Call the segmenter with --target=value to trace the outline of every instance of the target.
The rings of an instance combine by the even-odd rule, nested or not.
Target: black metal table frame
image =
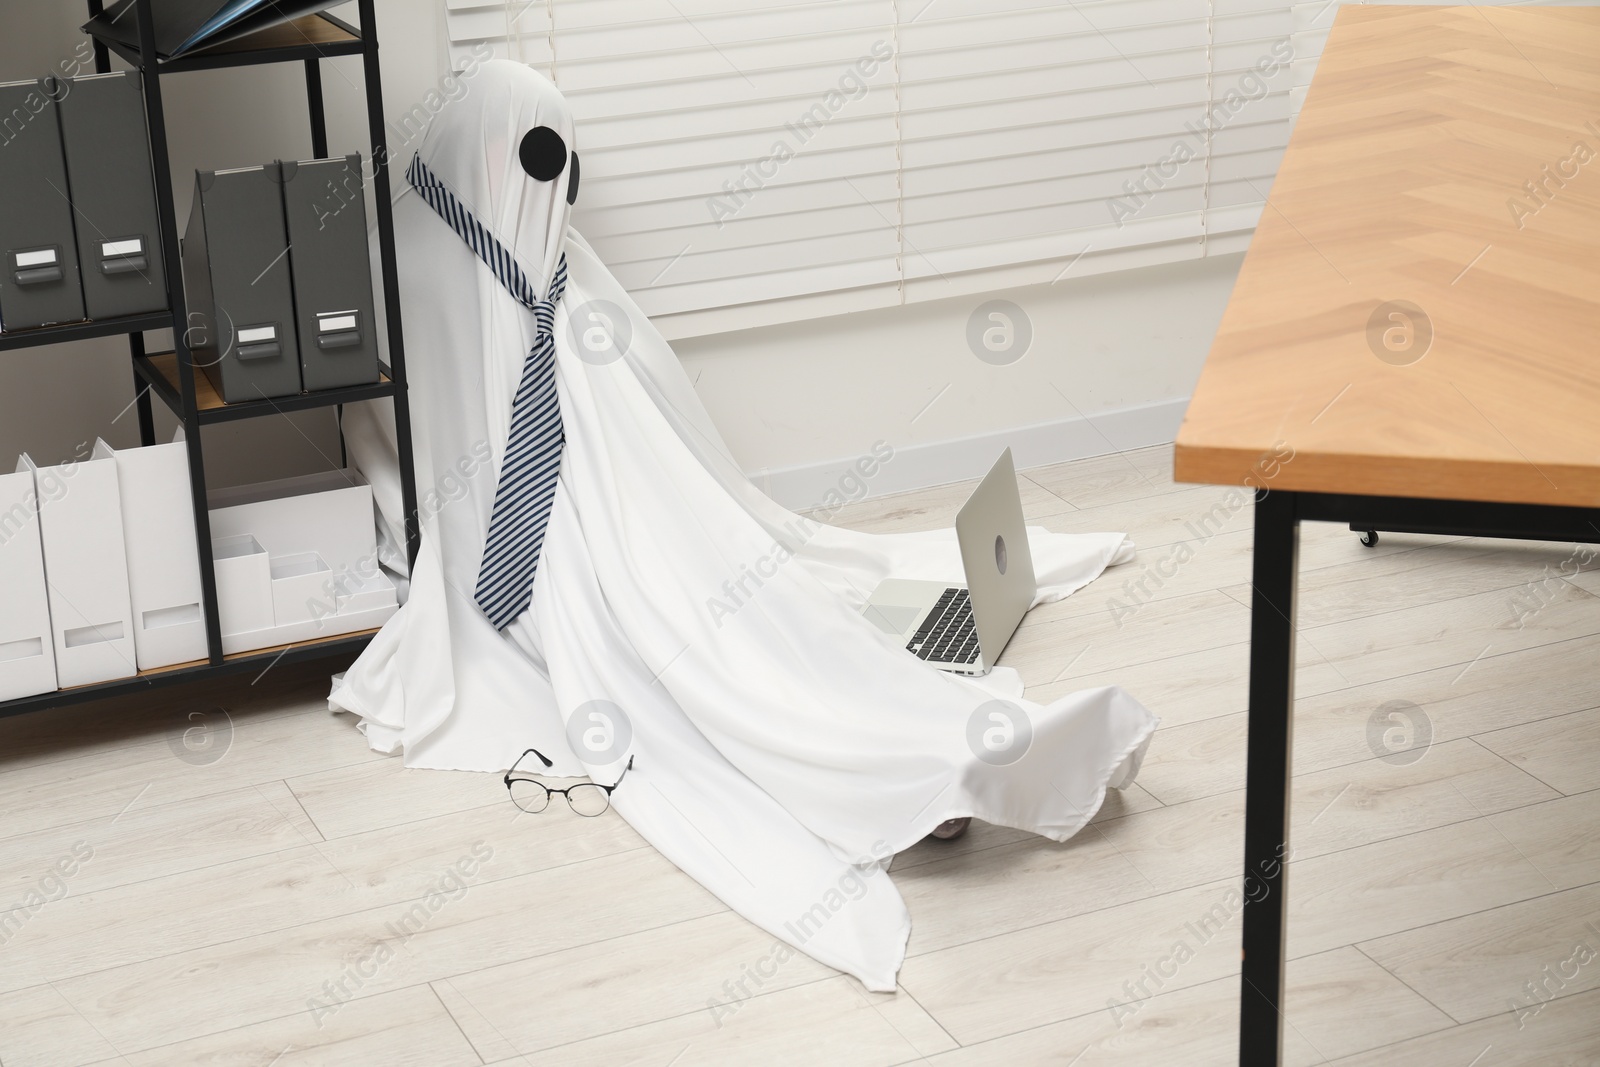
[[[1600,508],[1333,494],[1265,489],[1256,491],[1251,611],[1244,877],[1257,883],[1243,905],[1239,1064],[1250,1067],[1280,1064],[1282,1051],[1287,901],[1287,863],[1293,731],[1293,684],[1295,664],[1295,610],[1300,522],[1317,521],[1348,524],[1352,530],[1600,543]]]

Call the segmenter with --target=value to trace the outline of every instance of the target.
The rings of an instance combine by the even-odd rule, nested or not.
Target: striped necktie
[[[476,602],[497,630],[503,629],[529,606],[534,578],[553,501],[564,442],[564,436],[555,379],[554,312],[568,281],[565,254],[561,256],[548,296],[542,300],[509,251],[459,203],[416,156],[405,176],[423,199],[441,216],[483,261],[512,296],[535,313],[538,334],[524,362],[520,384],[513,400],[509,432],[475,591]]]

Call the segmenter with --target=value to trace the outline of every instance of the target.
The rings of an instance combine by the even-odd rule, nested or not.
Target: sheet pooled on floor
[[[959,582],[963,572],[954,532],[866,535],[811,522],[771,502],[740,471],[667,344],[565,217],[570,172],[541,183],[520,172],[516,147],[529,129],[544,124],[575,144],[565,100],[542,76],[515,63],[487,63],[467,96],[441,113],[419,152],[425,164],[544,288],[564,252],[569,280],[555,319],[557,381],[567,442],[529,610],[497,634],[471,600],[508,426],[511,395],[537,333],[533,314],[514,301],[471,249],[415,195],[395,207],[423,535],[407,602],[336,686],[331,704],[357,714],[374,749],[404,755],[407,766],[501,771],[530,745],[556,760],[555,772],[615,782],[631,754],[635,764],[612,800],[621,815],[675,864],[776,938],[857,977],[871,990],[892,990],[910,926],[905,907],[884,870],[888,859],[945,820],[963,815],[1067,840],[1099,809],[1106,787],[1130,782],[1157,720],[1118,687],[1076,693],[1044,706],[1021,699],[1020,678],[1003,667],[979,682],[932,670],[859,614],[875,583],[888,576]],[[1066,596],[1133,553],[1123,534],[1062,535],[1029,528],[1042,602]],[[350,454],[374,485],[392,545],[401,543],[391,416],[374,405],[346,414]]]

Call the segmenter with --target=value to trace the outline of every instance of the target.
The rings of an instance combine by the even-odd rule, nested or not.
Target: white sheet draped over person
[[[395,213],[423,541],[407,602],[334,688],[332,705],[358,714],[374,749],[403,754],[407,766],[501,771],[530,745],[552,758],[556,774],[585,773],[609,785],[635,760],[611,801],[620,815],[675,864],[771,935],[881,990],[894,989],[910,919],[885,870],[888,859],[948,819],[966,816],[1067,840],[1099,809],[1107,787],[1131,782],[1157,720],[1117,687],[1075,693],[1044,707],[1022,699],[1020,677],[1005,667],[976,682],[933,670],[859,614],[868,594],[886,576],[960,582],[963,568],[953,531],[871,536],[821,525],[774,504],[741,473],[668,345],[567,220],[569,194],[578,191],[578,153],[553,177],[528,172],[518,148],[542,125],[571,149],[577,143],[564,99],[544,77],[518,63],[485,63],[466,96],[439,115],[418,153],[422,167],[495,241],[486,260],[420,195],[402,197]],[[527,609],[498,633],[474,601],[519,380],[540,339],[535,313],[513,297],[490,263],[502,248],[540,295],[548,292],[564,256],[566,288],[554,310],[555,380],[566,441]],[[1041,603],[1067,596],[1134,551],[1122,534],[1060,535],[1029,528]],[[384,407],[346,415],[351,455],[373,483],[391,544],[401,543],[392,418]],[[892,443],[881,443],[876,460],[892,462]]]

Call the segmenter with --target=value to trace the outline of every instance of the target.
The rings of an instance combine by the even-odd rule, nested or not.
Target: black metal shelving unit
[[[322,12],[200,52],[166,61],[157,56],[151,0],[136,0],[140,48],[97,38],[94,43],[97,72],[108,72],[113,51],[139,72],[143,88],[168,289],[169,312],[111,320],[68,324],[0,335],[0,351],[123,334],[128,337],[142,445],[156,444],[152,394],[164,401],[185,428],[208,651],[207,660],[141,672],[131,677],[0,702],[0,717],[63,706],[210,677],[262,669],[273,663],[353,653],[370,641],[370,631],[232,655],[223,654],[214,576],[204,466],[203,426],[386,397],[394,403],[408,554],[415,561],[419,535],[393,225],[390,175],[382,105],[375,0],[359,0],[359,28]],[[320,61],[349,54],[362,56],[379,246],[379,262],[387,328],[387,356],[379,383],[244,403],[222,404],[196,370],[185,339],[187,320],[161,83],[163,77],[194,70],[273,63],[304,63],[313,156],[328,157]],[[173,350],[147,354],[143,331],[172,328]],[[103,0],[87,0],[90,18],[101,13]]]

